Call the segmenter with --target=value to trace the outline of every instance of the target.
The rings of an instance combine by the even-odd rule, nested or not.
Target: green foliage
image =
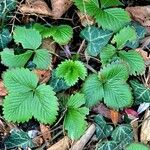
[[[85,99],[83,94],[76,93],[75,95],[71,95],[66,105],[67,106],[67,110],[65,116],[64,123],[64,127],[68,132],[68,136],[72,139],[76,139],[81,138],[79,137],[83,134],[87,127],[87,122],[85,121],[86,117],[87,114],[88,116],[89,110],[89,109],[85,107],[82,107],[83,104],[85,104]]]
[[[130,18],[128,14],[124,9],[120,8],[105,8],[108,7],[119,5],[122,4],[117,0],[116,0],[112,2],[111,0],[103,1],[105,0],[100,1],[101,3],[101,8],[99,8],[99,4],[98,0],[87,0],[89,1],[81,0],[74,0],[75,4],[78,8],[79,9],[86,14],[87,14],[95,18],[99,26],[102,26],[103,29],[109,29],[107,30],[117,31],[127,24],[129,21],[130,23]]]
[[[55,96],[55,94],[50,86],[42,84],[43,85],[38,85],[38,77],[27,69],[21,68],[15,68],[17,69],[8,70],[3,76],[4,83],[9,93],[5,98],[3,106],[3,111],[5,119],[9,121],[18,122],[23,122],[27,121],[33,117],[37,119],[39,121],[43,123],[52,123],[55,121],[57,113],[58,107],[57,99]]]
[[[127,80],[129,75],[126,65],[122,63],[113,63],[105,67],[100,71],[98,75],[92,75],[88,77],[83,86],[83,90],[82,90],[86,97],[86,105],[90,107],[98,103],[103,98],[106,105],[115,109],[117,109],[129,106],[132,104],[132,96],[130,88],[126,81]]]
[[[135,80],[131,80],[130,83],[133,90],[133,94],[135,99],[135,104],[140,104],[144,102],[145,102],[149,103],[150,101],[150,89],[149,88],[144,86],[144,85],[139,83],[139,82]]]
[[[117,143],[114,141],[106,141],[108,142],[101,143],[97,149],[98,150],[119,150],[115,148],[117,148]]]
[[[3,28],[0,32],[0,49],[4,49],[3,48],[7,47],[8,44],[12,39],[11,35],[8,29],[7,28]]]
[[[106,121],[104,120],[103,116],[99,115],[97,115],[94,119],[94,120],[96,124],[96,135],[98,139],[105,139],[110,136],[113,130],[113,127],[111,125],[107,125]]]
[[[11,132],[11,133],[6,139],[4,143],[6,145],[6,149],[22,148],[27,148],[25,147],[34,148],[35,145],[34,144],[32,141],[32,140],[28,135],[26,132],[20,130],[16,130],[16,129]]]
[[[106,46],[106,45],[109,41],[112,35],[112,32],[107,30],[103,30],[95,27],[93,26],[88,26],[90,27],[86,27],[85,30],[84,28],[80,34],[80,36],[86,40],[87,41],[88,41],[87,51],[89,55],[93,56],[97,56],[100,52],[103,47]]]
[[[60,78],[63,78],[68,86],[72,86],[76,84],[76,83],[79,79],[84,80],[87,75],[87,71],[83,63],[79,61],[67,60],[58,65],[58,67],[56,69],[56,76]]]
[[[146,145],[139,143],[132,143],[126,147],[126,150],[149,150],[150,148],[150,147],[147,147]]]

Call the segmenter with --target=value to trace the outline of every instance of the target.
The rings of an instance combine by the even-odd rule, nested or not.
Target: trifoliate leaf
[[[26,132],[20,130],[16,130],[16,129],[11,132],[11,133],[6,139],[4,143],[6,145],[6,149],[22,148],[23,148],[23,149],[28,147],[29,148],[33,148],[35,147],[34,143],[33,143],[31,138],[30,138]]]
[[[98,150],[118,150],[117,147],[118,146],[117,142],[113,141],[106,141],[108,142],[100,143],[100,144],[97,149]]]
[[[13,69],[6,72],[3,77],[5,85],[9,93],[5,98],[3,106],[3,110],[5,119],[9,121],[18,122],[23,122],[27,121],[32,117],[36,118],[39,121],[43,123],[50,123],[50,124],[54,122],[56,118],[58,108],[57,99],[55,96],[55,94],[52,89],[49,85],[45,85],[43,84],[38,86],[38,79],[36,75],[28,70],[29,69],[19,68],[15,68],[17,69]]]
[[[53,26],[49,28],[46,28],[42,33],[43,37],[45,38],[49,37],[53,37],[54,41],[61,45],[65,45],[70,41],[73,36],[73,30],[70,26],[66,25],[61,25],[59,26]]]
[[[129,15],[124,9],[120,8],[112,8],[108,9],[104,9],[101,13],[98,13],[95,15],[96,21],[100,27],[101,25],[103,29],[107,29],[112,31],[116,31],[115,32],[122,28],[123,27],[128,23],[130,22],[130,18]]]
[[[105,47],[104,47],[100,53],[100,56],[102,64],[105,65],[108,63],[109,63],[109,62],[116,53],[116,48],[113,46],[109,44]]]
[[[68,132],[68,136],[72,139],[78,139],[85,131],[87,127],[87,122],[85,121],[86,117],[86,116],[89,112],[89,109],[85,107],[81,107],[81,105],[85,103],[84,95],[82,94],[77,93],[77,94],[71,96],[69,100],[68,99],[67,107],[67,111],[65,115],[64,123],[64,127]]]
[[[83,87],[82,91],[85,95],[86,100],[86,104],[89,108],[90,107],[96,104],[100,101],[101,101],[104,95],[103,86],[101,81],[99,77],[98,79],[98,75],[94,74],[92,75],[91,75],[88,77],[83,85]]]
[[[97,56],[100,52],[104,46],[106,46],[110,39],[112,35],[112,32],[107,30],[103,30],[99,28],[93,27],[95,26],[89,26],[91,27],[86,27],[83,31],[82,29],[80,36],[81,34],[81,37],[85,39],[88,43],[87,50],[88,54],[90,54],[92,56]]]
[[[32,56],[33,52],[29,50],[24,53],[19,55],[15,55],[13,50],[11,50],[7,48],[8,49],[4,49],[1,53],[1,56],[2,62],[4,65],[9,67],[9,68],[24,67],[27,62],[30,58]]]
[[[112,0],[114,1],[110,0],[102,0],[100,1],[101,3],[101,8],[105,8],[114,6],[118,6],[123,5],[119,0]]]
[[[17,26],[14,31],[13,37],[16,43],[21,43],[24,49],[34,49],[34,50],[38,48],[41,44],[42,38],[40,34],[37,30],[30,28],[23,27]]]
[[[145,64],[143,58],[139,53],[134,50],[131,50],[127,52],[125,51],[119,51],[119,58],[125,62],[129,67],[130,75],[136,75],[143,74],[145,70]]]
[[[7,47],[8,43],[12,40],[12,37],[8,29],[7,28],[3,28],[0,32],[0,49],[2,49],[6,47]]]
[[[67,60],[63,62],[56,68],[56,76],[60,78],[63,78],[67,84],[69,86],[73,86],[77,82],[79,78],[83,80],[84,80],[87,74],[87,70],[82,62],[79,61]]]
[[[150,150],[150,147],[147,146],[141,143],[132,143],[126,147],[126,150]]]
[[[110,136],[113,130],[113,127],[111,125],[107,125],[105,120],[104,120],[103,116],[99,115],[97,115],[94,119],[94,120],[96,124],[96,135],[99,140],[101,139],[105,139],[109,136]]]
[[[50,54],[49,54],[48,50],[44,49],[39,49],[35,51],[35,54],[33,59],[33,63],[36,64],[36,68],[39,69],[48,69],[48,67],[49,67],[51,63],[51,59],[52,59]]]
[[[119,125],[113,132],[111,136],[113,140],[117,142],[118,144],[117,149],[123,149],[129,144],[132,142],[133,142],[133,131],[131,126],[130,125],[122,124],[124,125]]]
[[[112,41],[113,45],[115,42],[117,44],[117,48],[120,49],[121,49],[125,46],[127,42],[131,42],[136,40],[137,36],[137,35],[134,28],[129,26],[128,26],[126,27],[125,27],[118,32],[120,33],[118,33],[113,37]]]
[[[144,85],[139,83],[139,82],[135,80],[131,80],[130,83],[133,90],[133,92],[135,100],[135,104],[140,104],[144,102],[150,103],[150,89],[149,88],[144,86]]]

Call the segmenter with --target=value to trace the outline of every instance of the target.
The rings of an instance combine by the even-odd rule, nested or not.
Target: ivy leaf
[[[70,26],[66,25],[62,25],[58,26],[53,26],[49,28],[46,28],[42,33],[42,34],[44,38],[53,37],[54,41],[61,45],[65,45],[70,41],[73,36],[73,30]]]
[[[33,148],[35,147],[34,143],[33,143],[31,138],[30,138],[26,132],[20,130],[16,130],[16,129],[11,132],[11,133],[6,139],[4,143],[5,144],[7,149],[12,149],[21,147],[19,148],[27,148],[25,147]]]
[[[141,143],[132,143],[126,147],[126,150],[149,150],[150,148],[150,147],[147,146]]]
[[[95,26],[89,26],[91,27],[86,27],[86,28],[82,30],[80,34],[82,38],[84,38],[87,42],[88,40],[88,44],[87,49],[88,53],[92,56],[97,56],[100,52],[104,46],[106,46],[110,39],[112,35],[112,32],[111,31],[103,30],[99,28],[93,27]]]
[[[85,99],[83,94],[76,93],[76,94],[71,96],[68,101],[67,104],[67,111],[65,115],[64,124],[65,129],[68,131],[68,136],[72,139],[76,139],[80,138],[80,137],[85,131],[87,127],[87,122],[85,121],[86,117],[87,114],[88,116],[89,110],[89,109],[85,107],[81,107],[81,105],[85,104]]]
[[[2,49],[6,47],[7,47],[8,43],[11,42],[12,38],[12,37],[8,29],[7,28],[3,28],[1,32],[0,30],[0,49]]]
[[[139,75],[144,73],[146,66],[145,68],[145,64],[143,58],[139,53],[134,50],[131,50],[127,52],[125,51],[119,51],[119,58],[123,60],[125,62],[126,62],[129,67],[130,75]]]
[[[114,141],[106,141],[108,142],[101,143],[97,149],[98,150],[118,150],[115,148],[119,145]]]
[[[32,56],[33,52],[29,50],[24,53],[19,55],[15,55],[13,50],[11,50],[7,48],[5,49],[1,52],[1,56],[2,62],[4,65],[9,67],[10,68],[20,67],[24,67],[27,62],[31,56]]]
[[[59,65],[58,66],[56,69],[56,76],[60,78],[63,78],[67,84],[68,86],[72,86],[75,85],[79,78],[82,80],[84,80],[87,75],[87,71],[83,63],[79,61],[67,60],[63,62]]]
[[[96,21],[100,27],[101,25],[103,29],[107,29],[115,32],[122,28],[124,26],[128,23],[129,23],[131,19],[130,19],[129,15],[124,9],[120,8],[108,8],[110,9],[105,9],[99,13],[98,13],[95,15]]]
[[[113,127],[111,125],[107,125],[105,120],[104,120],[103,116],[99,115],[97,115],[94,119],[94,120],[96,124],[96,135],[99,140],[102,139],[104,139],[110,136],[113,130]]]
[[[34,50],[38,48],[41,44],[42,38],[40,34],[37,30],[30,28],[23,27],[17,26],[14,31],[13,37],[16,43],[21,43],[24,49],[32,49]]]
[[[127,125],[123,124],[125,125],[119,125],[113,132],[111,136],[113,140],[117,142],[118,144],[118,149],[123,149],[129,144],[132,142],[133,142],[133,132],[131,126]]]
[[[101,101],[104,95],[103,86],[101,80],[99,79],[97,74],[93,74],[89,76],[84,83],[83,86],[82,92],[85,94],[86,101],[86,105],[89,107],[93,106],[93,105],[97,104],[98,101]]]
[[[133,92],[135,100],[135,104],[140,104],[144,102],[150,103],[150,89],[149,88],[144,86],[144,85],[139,83],[139,82],[135,80],[131,80],[130,83],[133,90]]]
[[[120,49],[121,49],[125,46],[127,42],[131,42],[136,40],[137,36],[137,35],[134,28],[129,26],[128,26],[126,27],[125,27],[118,32],[120,33],[118,33],[113,37],[112,41],[113,45],[115,42],[117,44],[117,48]]]
[[[39,49],[35,51],[35,54],[33,59],[33,63],[36,64],[36,68],[39,69],[48,69],[48,68],[50,65],[52,60],[51,56],[48,51],[49,50],[43,49]]]
[[[114,1],[110,0],[102,0],[100,1],[101,3],[101,8],[105,8],[115,6],[119,6],[124,5],[118,0],[112,0]]]

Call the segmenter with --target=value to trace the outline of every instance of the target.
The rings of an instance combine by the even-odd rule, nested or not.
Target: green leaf
[[[1,32],[0,30],[0,49],[2,49],[6,47],[7,47],[7,46],[9,43],[10,41],[11,43],[12,37],[8,29],[7,28],[3,28]]]
[[[68,101],[67,104],[67,111],[65,115],[64,123],[64,127],[68,132],[68,136],[72,139],[76,139],[80,138],[80,137],[85,131],[87,127],[87,122],[85,121],[86,117],[87,114],[88,116],[89,110],[89,109],[85,107],[81,107],[85,102],[84,95],[82,94],[77,93],[77,94],[71,96]]]
[[[144,102],[150,103],[150,89],[149,88],[144,86],[144,85],[139,83],[139,82],[135,80],[131,80],[130,83],[133,90],[133,94],[135,99],[135,104],[140,104]]]
[[[35,51],[35,54],[33,59],[33,63],[36,64],[36,68],[39,69],[48,69],[48,68],[50,65],[52,60],[51,56],[48,51],[49,50],[43,49],[39,49]]]
[[[102,0],[100,1],[101,3],[101,8],[105,8],[114,6],[118,6],[123,5],[119,0],[112,0],[114,1],[110,0]]]
[[[80,34],[82,38],[84,38],[88,43],[87,50],[89,55],[90,54],[92,56],[97,56],[99,54],[103,47],[105,47],[109,41],[112,35],[112,32],[111,31],[103,30],[99,28],[97,28],[93,26],[89,26],[82,30]]]
[[[105,120],[104,120],[103,116],[99,115],[97,115],[94,119],[94,120],[96,124],[96,135],[99,140],[101,139],[105,139],[110,136],[113,130],[113,127],[111,125],[107,125]]]
[[[21,43],[24,49],[34,49],[34,50],[38,48],[41,44],[42,40],[42,38],[40,34],[37,30],[30,28],[23,27],[19,26],[17,26],[14,31],[13,37],[16,43]]]
[[[106,141],[108,142],[100,143],[100,144],[98,148],[96,149],[99,150],[119,150],[115,148],[117,147],[117,143],[114,141]]]
[[[124,48],[124,46],[125,46],[127,42],[131,42],[136,40],[137,36],[137,35],[134,28],[129,26],[125,27],[118,32],[120,33],[118,33],[113,37],[112,41],[113,45],[115,42],[117,44],[117,48],[120,49]]]
[[[38,86],[38,79],[36,75],[28,70],[28,69],[21,68],[17,68],[15,69],[9,70],[3,75],[4,83],[9,93],[5,98],[3,106],[3,111],[5,119],[9,121],[18,122],[24,122],[29,120],[29,119],[33,117],[35,118],[39,121],[43,123],[50,123],[50,124],[54,122],[56,118],[58,107],[57,99],[55,96],[55,94],[52,89],[49,85],[45,85],[43,84]]]
[[[121,59],[125,62],[126,62],[129,67],[130,75],[139,75],[144,73],[146,66],[145,68],[145,64],[143,58],[139,53],[134,50],[131,50],[127,52],[125,51],[119,51],[119,55],[120,59]]]
[[[60,78],[63,78],[67,84],[68,86],[72,86],[75,85],[79,78],[82,80],[84,80],[87,74],[87,71],[83,63],[79,61],[67,60],[58,65],[58,67],[56,69],[56,76]]]
[[[19,55],[15,55],[13,50],[11,50],[7,48],[5,49],[1,52],[1,56],[2,62],[4,65],[9,67],[9,68],[24,67],[27,62],[30,58],[32,56],[33,52],[29,50],[24,53]]]
[[[46,28],[42,33],[43,37],[45,38],[49,37],[53,37],[54,41],[61,45],[65,45],[70,41],[73,36],[73,30],[70,26],[66,25],[61,25],[59,26],[53,26],[49,28]]]
[[[116,53],[116,48],[113,46],[109,44],[105,47],[104,47],[100,53],[100,56],[102,64],[105,65],[110,62],[113,57]]]
[[[113,132],[111,136],[113,140],[117,142],[118,144],[118,149],[123,149],[129,144],[132,142],[133,142],[133,133],[132,129],[130,125],[122,124],[124,125],[119,125]]]
[[[31,138],[30,138],[26,132],[20,130],[16,130],[16,129],[11,132],[11,133],[6,139],[4,143],[6,145],[6,149],[22,148],[27,148],[25,147],[33,148],[35,147],[34,143],[33,143]]]
[[[85,94],[86,102],[86,104],[89,108],[90,107],[96,104],[100,101],[101,101],[104,95],[103,86],[101,81],[99,77],[98,79],[98,75],[94,74],[93,74],[89,76],[84,83],[83,86],[82,92]]]
[[[115,32],[122,28],[124,26],[128,23],[129,23],[131,19],[130,19],[129,15],[124,9],[120,8],[109,8],[111,9],[106,9],[99,13],[98,13],[95,15],[96,21],[100,27],[101,25],[103,29],[107,29],[112,31],[116,31]]]
[[[126,147],[126,150],[150,150],[150,147],[147,146],[141,143],[132,143]]]
[[[32,28],[36,30],[41,34],[42,34],[42,32],[47,28],[45,26],[40,24],[41,23],[36,23],[34,24],[33,24]]]

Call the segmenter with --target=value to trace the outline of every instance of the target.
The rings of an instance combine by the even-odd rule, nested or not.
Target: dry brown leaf
[[[7,91],[5,87],[4,88],[4,84],[2,80],[0,80],[0,96],[6,96],[7,95]]]
[[[133,130],[133,134],[135,142],[138,142],[138,118],[135,119],[131,121],[131,125]]]
[[[145,62],[149,60],[150,60],[150,56],[148,56],[148,53],[141,48],[139,48],[135,50],[139,53],[140,53],[143,58]]]
[[[114,125],[118,125],[117,124],[119,121],[119,112],[114,110],[110,110],[110,117]]]
[[[150,127],[150,110],[147,110],[145,113],[144,118],[141,129],[140,137],[140,141],[146,144],[150,141],[150,133],[149,135]]]
[[[48,6],[44,0],[29,0],[31,1],[26,1],[26,4],[22,4],[20,7],[20,11],[24,14],[27,14],[25,13],[30,14],[34,14],[48,16],[52,16],[52,12],[51,10]]]
[[[133,19],[138,22],[144,26],[145,26],[149,27],[150,25],[150,6],[149,5],[147,6],[142,6],[128,7],[126,9],[130,14]]]
[[[53,145],[49,148],[46,150],[68,150],[70,146],[70,142],[71,142],[69,138],[66,136],[65,137]]]
[[[47,141],[47,140],[50,141],[51,139],[50,127],[42,124],[40,124],[40,130],[44,140]]]
[[[53,17],[54,19],[58,19],[72,6],[73,2],[72,0],[51,0],[52,10]]]

